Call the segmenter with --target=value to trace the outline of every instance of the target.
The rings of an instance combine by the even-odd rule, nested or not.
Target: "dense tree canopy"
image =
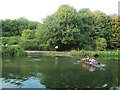
[[[24,18],[21,18],[13,20],[8,19],[4,20],[3,19],[2,28],[2,33],[4,37],[15,36],[20,36],[24,37],[28,39],[35,39],[32,41],[36,42],[36,46],[35,44],[36,47],[38,43],[40,47],[48,48],[47,49],[49,50],[55,50],[55,46],[59,46],[58,50],[63,50],[80,49],[84,49],[95,50],[96,48],[100,50],[110,49],[115,49],[120,48],[120,17],[119,19],[117,15],[107,15],[104,13],[100,11],[97,11],[93,12],[88,9],[81,9],[78,11],[72,7],[68,5],[61,5],[56,12],[49,16],[43,19],[43,23],[41,23],[30,21]],[[99,41],[97,46],[95,45],[96,41],[97,40]],[[34,33],[35,31],[35,36],[33,35]]]
[[[30,21],[22,17],[14,20],[6,19],[2,21],[2,36],[6,37],[13,36],[21,36],[21,34],[24,28],[25,29],[32,29],[30,30],[36,29],[36,27],[38,23],[39,22],[36,22]]]
[[[46,43],[53,46],[53,47],[55,46],[59,46],[59,49],[62,50],[67,50],[73,48],[82,48],[84,45],[85,44],[89,43],[86,41],[87,37],[82,33],[82,29],[77,27],[82,24],[78,24],[78,21],[79,19],[77,11],[73,8],[69,6],[65,5],[64,5],[60,7],[59,7],[57,11],[57,12],[52,15],[47,17],[44,21],[44,23],[39,25],[37,29],[37,38],[39,42],[41,38],[42,42],[43,41],[42,43]]]
[[[102,38],[107,40],[108,48],[115,48],[119,47],[119,39],[118,16],[108,16],[104,13],[99,11],[92,12],[88,9],[82,9],[77,12],[74,8],[67,5],[62,5],[62,6],[58,8],[58,9],[55,13],[50,16],[46,17],[43,22],[43,24],[39,24],[37,30],[36,35],[38,42],[45,43],[50,45],[54,47],[55,45],[59,46],[59,49],[62,50],[66,50],[70,49],[77,48],[81,49],[85,47],[91,47],[95,46],[93,44],[94,40],[99,39],[97,38]]]
[[[22,37],[25,38],[30,39],[34,39],[35,35],[34,36],[35,32],[35,31],[28,29],[24,29],[22,32]]]

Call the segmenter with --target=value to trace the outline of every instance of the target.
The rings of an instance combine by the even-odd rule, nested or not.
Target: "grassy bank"
[[[70,53],[71,52],[59,51],[26,51],[28,56],[70,56],[69,52]]]
[[[70,55],[75,56],[82,56],[86,55],[93,56],[109,56],[107,57],[111,56],[115,56],[118,57],[120,53],[120,52],[116,51],[89,51],[79,50],[81,51],[72,50],[70,53]]]
[[[119,52],[115,51],[89,51],[79,50],[81,51],[72,50],[71,52],[61,51],[26,51],[28,54],[28,56],[71,56],[80,57],[84,57],[86,55],[92,56],[93,57],[97,56],[101,57],[99,56],[106,57],[118,57]]]
[[[26,51],[22,49],[23,48],[18,45],[10,45],[4,46],[3,44],[2,49],[2,55],[5,56],[26,56],[28,52],[28,56],[30,52],[34,54],[32,55],[41,55],[45,56],[43,55],[52,56],[82,56],[82,57],[86,55],[93,56],[97,56],[112,57],[110,56],[118,57],[120,53],[120,52],[113,50],[115,51],[86,51],[82,50],[76,51],[78,50],[73,50],[69,52],[61,51],[63,52],[59,51]]]

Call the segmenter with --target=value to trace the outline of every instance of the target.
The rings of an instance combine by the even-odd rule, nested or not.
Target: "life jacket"
[[[95,60],[91,60],[93,61],[90,63],[94,65],[95,64]]]
[[[85,62],[88,62],[88,58],[85,58]]]

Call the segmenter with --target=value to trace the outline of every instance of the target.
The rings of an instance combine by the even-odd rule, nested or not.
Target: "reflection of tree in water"
[[[12,65],[11,67],[11,64],[7,63],[8,64],[3,64],[3,73],[2,74],[3,80],[5,83],[9,83],[18,86],[16,87],[20,86],[19,87],[23,86],[23,82],[27,81],[30,77],[37,77],[37,73],[36,75],[37,72],[33,69],[35,68],[32,69],[22,65],[19,66],[19,64],[16,68],[16,65]]]
[[[91,88],[96,87],[100,87],[106,83],[104,82],[109,83],[104,80],[101,80],[100,82],[100,77],[101,79],[104,77],[100,76],[99,75],[99,74],[95,76],[94,75],[93,73],[81,71],[83,72],[81,73],[78,71],[73,71],[69,70],[65,71],[59,70],[60,71],[55,72],[57,71],[49,72],[47,72],[43,74],[44,78],[42,78],[41,83],[44,85],[46,85],[46,87],[51,88],[62,88],[60,87],[65,88],[84,88],[93,87]]]
[[[4,82],[7,83],[9,83],[20,87],[23,86],[23,82],[27,81],[29,78],[33,76],[33,77],[37,76],[34,74],[28,73],[30,74],[25,76],[23,75],[18,75],[17,73],[13,74],[15,73],[11,73],[5,74],[3,73]]]
[[[24,77],[14,74],[8,74],[5,76],[4,74],[4,81],[5,83],[9,83],[20,87],[24,85],[21,83],[28,80],[28,78],[24,76]]]
[[[43,73],[44,78],[42,78],[42,82],[40,82],[44,85],[46,85],[46,87],[51,88],[62,88],[60,87],[65,88],[89,88],[87,87],[91,88],[95,88],[110,87],[114,87],[118,86],[116,79],[117,79],[117,75],[116,77],[117,70],[114,70],[116,73],[113,72],[110,71],[112,70],[102,71],[98,70],[98,69],[94,72],[89,72],[88,70],[86,71],[82,69],[78,70],[80,69],[70,68],[72,69],[68,68],[63,70],[57,67],[56,70],[52,71],[45,72],[44,75]]]

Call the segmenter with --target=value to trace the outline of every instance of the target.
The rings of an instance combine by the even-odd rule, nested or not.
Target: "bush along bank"
[[[20,46],[8,45],[6,46],[2,46],[2,56],[27,56],[27,54]]]
[[[118,56],[120,53],[120,52],[116,51],[89,51],[79,50],[81,51],[72,50],[70,53],[70,55],[75,56],[83,56],[87,55],[92,56],[109,56],[107,57],[112,56],[117,56],[118,58]]]

